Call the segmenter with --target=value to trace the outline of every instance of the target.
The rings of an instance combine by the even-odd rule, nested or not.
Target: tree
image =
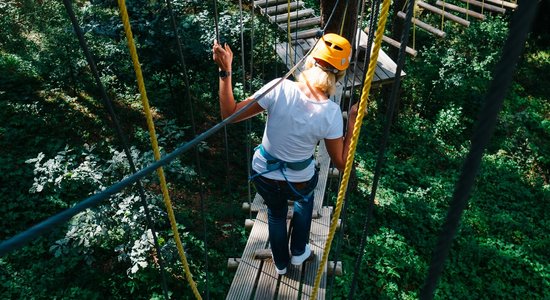
[[[357,20],[357,14],[358,0],[341,1],[329,0],[320,1],[321,19],[323,28],[327,22],[328,22],[334,7],[337,4],[332,17],[326,29],[326,33],[335,33],[340,34],[352,42],[354,35],[354,30]]]

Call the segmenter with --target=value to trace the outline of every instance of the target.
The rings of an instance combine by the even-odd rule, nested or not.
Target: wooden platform
[[[316,39],[312,38],[293,41],[290,47],[288,43],[284,42],[277,45],[276,50],[279,56],[289,69],[293,67],[304,55],[308,53],[309,49],[315,45]],[[387,83],[391,83],[395,79],[396,65],[394,61],[382,50],[380,50],[376,69],[372,84],[374,86],[379,86]],[[357,86],[363,83],[363,74],[367,71],[363,69],[364,61],[360,61],[357,63],[353,62],[348,69],[347,74],[348,81],[345,87],[349,88]],[[294,75],[296,76],[303,71],[303,65],[297,69]],[[402,76],[404,76],[406,72],[402,72]]]
[[[306,8],[301,1],[292,1],[289,9],[287,1],[283,0],[258,0],[253,2],[256,9],[257,9],[282,31],[290,37],[290,41],[281,42],[275,46],[277,54],[286,65],[289,70],[314,46],[319,32],[321,19],[315,15],[313,9]],[[395,76],[396,64],[384,51],[380,50],[377,67],[373,80],[372,85],[375,86],[393,82]],[[363,75],[365,71],[363,68],[364,62],[360,61],[356,63],[354,61],[348,70],[348,78],[347,87],[353,87],[361,84],[363,80]],[[365,38],[364,42],[360,42],[359,45],[366,44],[366,35],[360,35]],[[302,70],[301,66],[294,75],[297,76]]]

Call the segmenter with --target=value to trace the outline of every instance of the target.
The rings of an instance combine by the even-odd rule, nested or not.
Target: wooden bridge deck
[[[258,0],[254,2],[255,8],[268,18],[270,22],[278,26],[279,29],[286,33],[289,29],[290,40],[275,45],[276,51],[281,59],[287,66],[289,70],[314,46],[317,39],[316,37],[320,29],[321,18],[315,15],[314,10],[305,7],[303,2],[293,0],[289,10],[287,0]],[[376,69],[372,84],[375,86],[393,82],[396,70],[396,64],[384,51],[380,50]],[[354,61],[348,70],[346,87],[350,88],[361,84],[363,80],[363,74],[366,72],[363,69],[364,62],[360,60],[356,64]],[[358,49],[366,48],[367,35],[361,31],[358,34]],[[302,70],[300,66],[294,75],[298,75]]]
[[[290,45],[285,42],[277,45],[276,50],[279,56],[289,69],[293,67],[315,44],[316,40],[315,38],[309,38],[291,42],[293,43],[292,47],[287,46]],[[379,86],[387,83],[391,83],[395,79],[396,65],[394,61],[382,50],[380,50],[376,68],[372,84],[374,86]],[[363,83],[363,74],[367,71],[363,69],[364,63],[362,60],[357,63],[353,62],[348,69],[346,86],[348,89],[352,87],[358,86]],[[362,37],[361,42],[366,42],[366,33],[361,32]],[[295,75],[299,74],[303,70],[302,66],[299,66]],[[405,72],[402,72],[402,76],[404,76]]]
[[[332,207],[323,206],[324,192],[328,177],[330,161],[325,146],[321,143],[316,157],[320,167],[319,176],[319,182],[315,190],[314,209],[309,242],[314,254],[313,258],[307,261],[300,267],[289,265],[287,274],[282,276],[277,275],[270,255],[268,237],[267,209],[261,196],[257,193],[250,209],[257,212],[247,243],[242,255],[238,260],[238,267],[226,299],[309,299],[313,289],[315,276],[320,263],[329,230]],[[318,299],[324,299],[326,276],[323,277],[320,286]],[[290,223],[291,213],[287,222]],[[327,270],[325,266],[325,275]]]

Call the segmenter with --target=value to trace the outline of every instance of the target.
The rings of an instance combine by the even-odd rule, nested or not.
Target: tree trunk
[[[391,36],[395,41],[401,42],[401,38],[403,30],[403,24],[404,20],[400,19],[396,14],[400,11],[405,11],[407,7],[403,8],[407,0],[395,0],[394,5],[394,12],[392,16],[391,25]],[[399,50],[399,49],[392,46],[389,52],[389,56],[396,62]]]
[[[338,5],[324,33],[334,33],[342,35],[351,42],[354,36],[354,30],[357,19],[357,12],[358,0],[341,1],[331,0],[320,0],[320,6],[322,27],[324,27],[329,20],[331,13],[337,1]],[[342,22],[344,23],[342,28]]]

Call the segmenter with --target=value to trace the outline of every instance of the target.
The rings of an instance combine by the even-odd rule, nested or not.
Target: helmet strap
[[[327,67],[323,66],[320,64],[315,60],[314,64],[317,68],[318,67],[324,71],[330,73],[335,74],[335,75],[339,73],[339,70],[335,69],[336,68]]]

